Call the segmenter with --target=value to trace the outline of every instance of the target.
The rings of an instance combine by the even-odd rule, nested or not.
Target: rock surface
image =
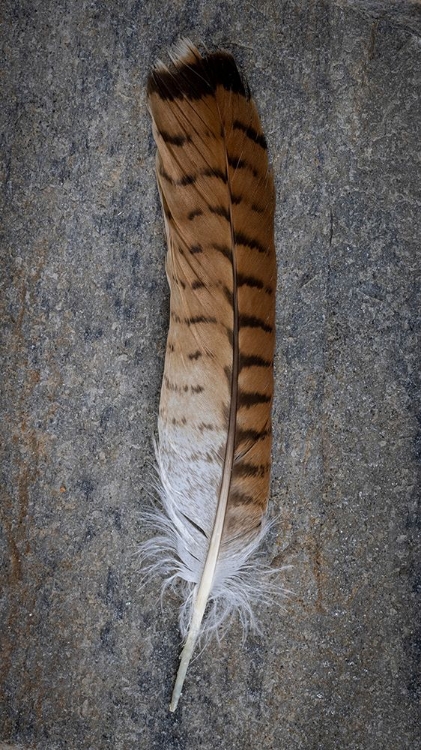
[[[91,750],[226,750],[317,750],[414,750],[420,746],[419,706],[419,518],[417,512],[420,442],[419,422],[420,378],[419,344],[420,278],[419,110],[421,78],[419,3],[351,1],[212,2],[52,1],[6,0],[3,6],[3,242],[3,480],[2,487],[0,740],[26,748]],[[154,60],[181,35],[232,51],[249,81],[267,133],[277,186],[276,230],[279,271],[274,458],[271,515],[277,519],[265,553],[276,564],[292,565],[279,580],[295,593],[284,606],[259,612],[264,636],[243,640],[235,623],[220,645],[213,643],[193,662],[178,713],[170,715],[168,705],[179,652],[178,597],[169,595],[159,607],[159,581],[142,588],[137,548],[145,537],[141,513],[154,491],[153,446],[168,315],[168,293],[164,270],[165,239],[154,173],[154,148],[145,97],[146,76]]]

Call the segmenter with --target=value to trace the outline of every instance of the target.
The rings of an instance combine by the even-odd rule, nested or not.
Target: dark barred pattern
[[[260,253],[267,253],[268,251],[267,247],[266,247],[255,238],[251,237],[244,233],[240,231],[234,233],[234,240],[237,244],[242,245],[251,249],[256,250]]]
[[[192,101],[201,99],[214,93],[218,85],[222,86],[226,90],[249,98],[249,89],[242,80],[232,56],[223,52],[216,52],[204,58],[200,58],[188,65],[178,62],[174,69],[160,68],[154,70],[149,78],[147,90],[149,97],[156,92],[162,100],[173,101],[184,97]]]
[[[255,143],[262,147],[263,149],[267,150],[267,144],[266,139],[263,133],[259,133],[253,128],[243,123],[236,119],[233,124],[233,129],[241,130],[245,135]]]
[[[258,404],[271,403],[271,396],[265,393],[253,392],[249,392],[239,391],[238,402],[239,407],[244,407],[249,408]]]
[[[233,477],[258,477],[263,478],[270,469],[270,463],[262,465],[257,465],[249,463],[243,462],[235,465],[233,469]]]
[[[166,143],[178,146],[182,146],[187,143],[191,142],[191,135],[186,134],[175,135],[162,130],[158,133]]]
[[[272,333],[274,327],[270,325],[263,320],[255,316],[249,315],[239,315],[239,326],[242,327],[261,328],[264,332]]]
[[[239,365],[240,371],[244,368],[251,367],[258,367],[271,368],[273,365],[272,361],[265,359],[258,355],[247,355],[240,353]]]

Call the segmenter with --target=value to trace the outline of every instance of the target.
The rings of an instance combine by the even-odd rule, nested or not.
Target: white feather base
[[[161,500],[161,507],[154,505],[142,515],[144,526],[154,535],[140,546],[140,554],[145,578],[163,577],[162,594],[168,588],[180,593],[183,600],[180,610],[179,623],[181,635],[185,640],[191,621],[197,587],[200,581],[209,541],[194,522],[189,521],[184,514],[185,504],[180,508],[180,497],[169,486],[160,451],[156,445],[156,452],[159,476],[158,489]],[[262,541],[274,523],[263,517],[259,532],[244,546],[227,549],[218,563],[204,618],[201,624],[199,637],[207,639],[214,634],[220,640],[233,617],[238,617],[244,632],[261,632],[255,612],[260,605],[270,605],[284,597],[287,592],[279,583],[280,568],[272,568],[265,560],[261,549]],[[200,544],[203,549],[198,557]]]

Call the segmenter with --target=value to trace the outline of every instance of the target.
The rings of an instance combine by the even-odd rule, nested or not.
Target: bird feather
[[[152,573],[160,569],[168,586],[182,580],[185,595],[180,616],[180,628],[185,641],[170,708],[176,710],[189,662],[200,634],[218,630],[237,611],[244,626],[254,625],[253,603],[271,595],[270,572],[257,551],[268,526],[266,515],[270,478],[276,271],[274,240],[274,183],[268,163],[266,142],[255,105],[231,55],[221,51],[203,55],[188,41],[182,41],[171,55],[171,65],[157,64],[148,81],[148,98],[157,150],[156,169],[168,244],[166,268],[170,289],[170,320],[159,412],[157,458],[163,507],[150,515],[148,521],[158,532],[142,547]]]

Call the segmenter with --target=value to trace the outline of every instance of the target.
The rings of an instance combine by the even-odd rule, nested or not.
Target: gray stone
[[[337,5],[344,8],[352,8],[365,15],[380,20],[386,21],[390,24],[402,27],[414,32],[419,35],[421,32],[421,5],[420,0],[334,0]]]
[[[419,188],[420,58],[418,2],[222,2],[47,1],[5,0],[3,7],[3,276],[3,454],[1,570],[1,741],[26,748],[88,750],[179,749],[397,750],[419,748],[419,517],[417,513],[420,437],[419,429],[420,199]],[[145,97],[146,76],[154,60],[183,35],[232,50],[249,81],[267,133],[277,187],[276,231],[279,274],[273,481],[270,514],[277,520],[264,552],[275,565],[292,565],[278,579],[294,593],[282,606],[259,611],[263,634],[243,640],[235,622],[220,645],[213,643],[192,663],[178,713],[170,715],[168,705],[179,653],[178,598],[172,594],[159,603],[160,581],[143,586],[137,548],[145,536],[141,515],[154,491],[153,445],[168,318],[168,293],[164,270],[165,238],[154,174],[154,148]]]

